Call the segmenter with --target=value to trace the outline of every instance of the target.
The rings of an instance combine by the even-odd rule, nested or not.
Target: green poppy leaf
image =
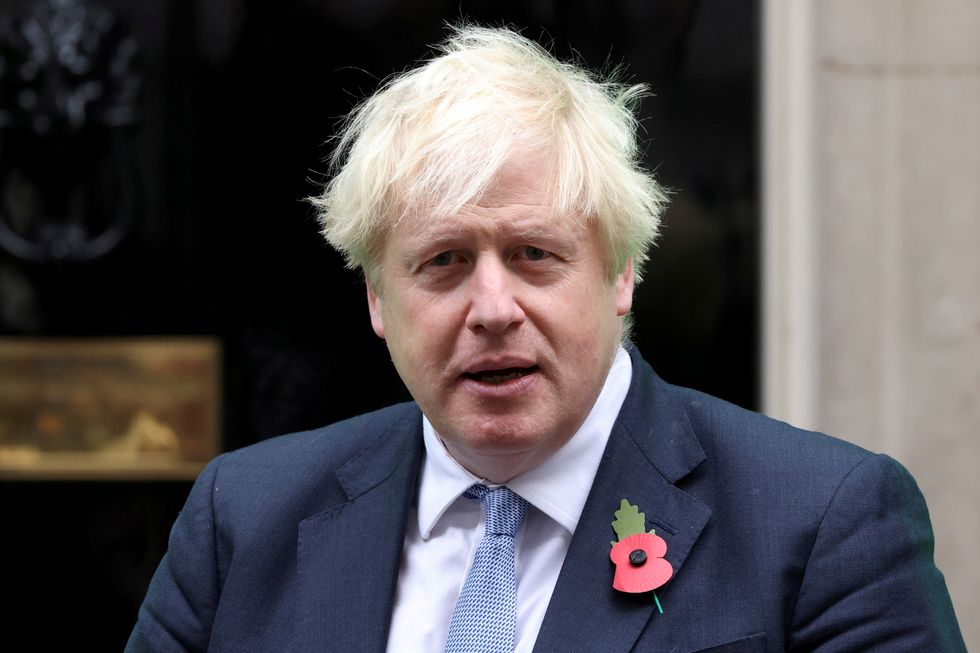
[[[645,533],[645,514],[639,511],[637,506],[631,505],[625,497],[621,502],[620,508],[614,514],[616,518],[611,524],[616,533],[620,541],[632,535]]]

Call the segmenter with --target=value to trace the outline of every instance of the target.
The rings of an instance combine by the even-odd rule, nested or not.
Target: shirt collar
[[[574,533],[614,423],[627,394],[632,376],[632,365],[628,354],[619,347],[602,389],[592,409],[580,428],[560,449],[542,464],[510,480],[506,485],[568,531]],[[484,482],[457,463],[447,451],[427,417],[423,415],[423,438],[426,453],[420,480],[418,510],[419,529],[423,539],[427,539],[442,516],[463,492],[475,483]]]

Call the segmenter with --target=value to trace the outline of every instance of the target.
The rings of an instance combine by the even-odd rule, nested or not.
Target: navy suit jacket
[[[634,349],[632,384],[610,438],[544,618],[534,651],[691,652],[857,651],[920,652],[965,651],[943,578],[933,561],[933,536],[925,503],[912,477],[895,461],[823,435],[802,431],[695,391],[672,386],[659,379]],[[402,404],[309,432],[281,437],[217,457],[201,474],[172,530],[169,548],[151,584],[126,651],[295,651],[384,651],[386,644],[408,513],[415,494],[422,453],[421,413],[415,404]],[[612,589],[613,566],[609,558],[613,515],[623,497],[638,506],[665,542],[674,577],[656,592],[664,611],[658,614],[650,593],[630,595]]]

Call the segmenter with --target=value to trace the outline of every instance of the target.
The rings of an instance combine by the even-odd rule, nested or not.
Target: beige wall
[[[897,458],[913,472],[929,503],[937,539],[936,559],[947,580],[968,647],[980,651],[980,562],[977,551],[980,540],[980,3],[975,0],[767,0],[764,55],[765,115],[765,408],[768,413],[845,438]]]

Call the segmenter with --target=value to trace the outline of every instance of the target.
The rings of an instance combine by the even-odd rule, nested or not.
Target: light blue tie
[[[485,534],[476,551],[474,560],[457,601],[451,620],[445,651],[449,653],[511,653],[515,646],[517,581],[515,565],[516,537],[529,508],[529,503],[504,486],[492,490],[478,484],[468,489],[463,496],[482,502],[486,519]]]

